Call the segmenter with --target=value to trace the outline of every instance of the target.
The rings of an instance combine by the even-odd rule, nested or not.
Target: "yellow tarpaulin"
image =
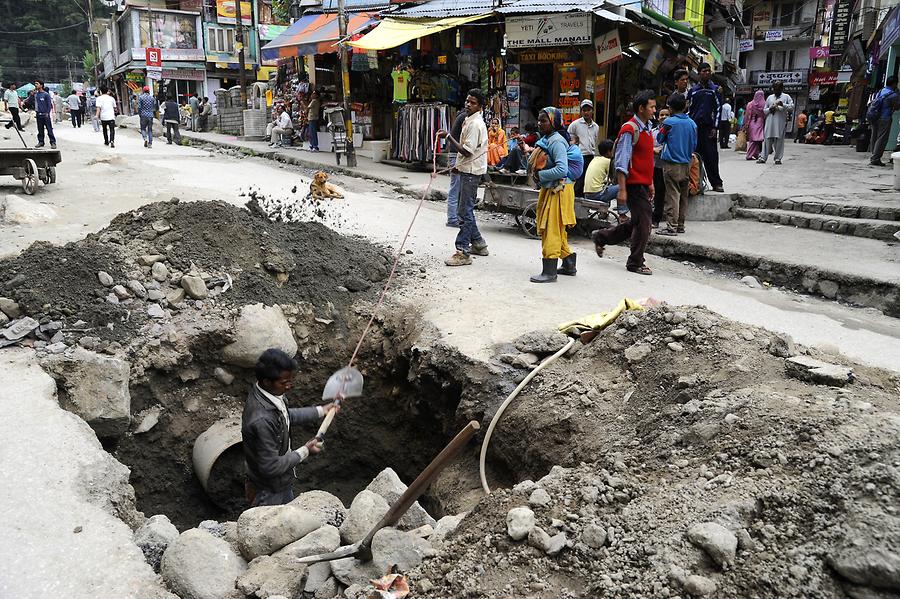
[[[408,19],[386,18],[367,34],[357,40],[348,42],[350,46],[366,50],[384,50],[397,47],[407,42],[473,21],[486,17],[489,14],[461,17],[456,17],[421,19]]]
[[[562,324],[558,328],[559,331],[569,335],[577,335],[583,332],[592,330],[597,331],[604,329],[618,318],[625,310],[645,310],[644,304],[659,303],[652,300],[633,300],[629,298],[623,298],[613,310],[605,312],[587,315],[577,320]]]

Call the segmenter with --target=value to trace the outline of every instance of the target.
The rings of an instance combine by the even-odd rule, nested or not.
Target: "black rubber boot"
[[[555,282],[557,279],[557,270],[558,258],[551,258],[549,259],[542,259],[543,269],[541,275],[535,275],[530,277],[530,281],[536,283],[544,283]]]
[[[577,272],[576,265],[576,253],[573,253],[568,256],[562,260],[561,266],[558,270],[558,274],[571,276],[575,276]]]

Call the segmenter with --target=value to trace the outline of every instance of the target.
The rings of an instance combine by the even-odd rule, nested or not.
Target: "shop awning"
[[[417,19],[409,19],[387,18],[383,20],[371,31],[358,40],[348,42],[353,47],[366,50],[383,50],[396,47],[413,40],[489,16],[490,13],[460,17]]]
[[[706,36],[696,31],[688,25],[684,24],[644,6],[641,9],[641,13],[652,21],[655,21],[665,29],[669,30],[673,33],[679,34],[693,43],[699,48],[710,53],[716,62],[723,65],[722,55],[712,40]]]
[[[333,53],[338,52],[339,26],[336,14],[307,15],[294,22],[286,31],[262,48],[262,59],[268,61],[297,56]],[[369,13],[350,14],[347,30],[348,35],[352,35],[376,23],[374,16]]]
[[[611,22],[628,23],[632,23],[632,20],[627,17],[618,14],[608,10],[602,8],[598,8],[593,11],[595,15],[601,18]]]

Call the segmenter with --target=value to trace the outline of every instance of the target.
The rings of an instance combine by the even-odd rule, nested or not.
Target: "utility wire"
[[[51,32],[80,27],[88,23],[89,21],[85,20],[74,24],[55,28],[36,30],[8,31],[0,30],[0,34],[17,35],[21,35],[30,34]]]

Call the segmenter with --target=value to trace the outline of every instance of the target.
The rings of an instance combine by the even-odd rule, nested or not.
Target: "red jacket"
[[[626,181],[627,185],[642,185],[649,186],[653,184],[654,161],[653,140],[651,133],[645,128],[640,131],[637,144],[633,144],[633,138],[631,138],[635,131],[641,129],[641,125],[636,119],[632,118],[623,125],[619,133],[620,145],[623,133],[627,133],[630,138],[627,143],[632,144],[631,160]]]

